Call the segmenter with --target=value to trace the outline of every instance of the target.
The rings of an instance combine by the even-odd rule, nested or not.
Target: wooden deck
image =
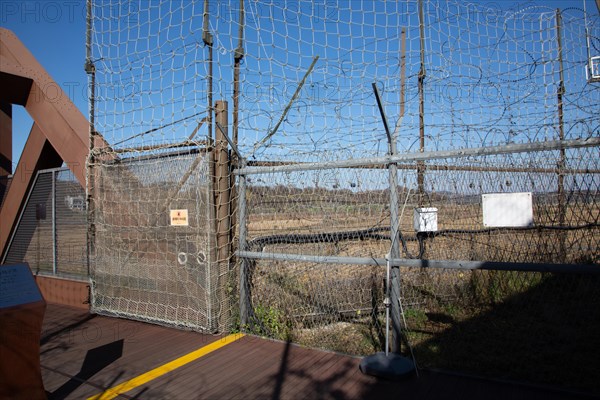
[[[49,399],[85,399],[103,394],[110,399],[111,390],[124,382],[130,385],[117,398],[162,399],[359,399],[382,398],[425,399],[507,399],[573,399],[574,394],[513,384],[421,371],[419,378],[413,377],[401,382],[382,381],[362,374],[358,367],[360,359],[332,353],[303,348],[295,345],[246,336],[227,344],[222,337],[182,331],[139,322],[88,314],[85,310],[49,304],[46,313],[42,335],[41,358],[43,380]],[[208,354],[194,350],[219,347]],[[173,359],[181,365],[177,367],[172,364]]]

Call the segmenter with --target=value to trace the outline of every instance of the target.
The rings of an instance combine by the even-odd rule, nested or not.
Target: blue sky
[[[54,79],[71,98],[74,103],[87,118],[87,77],[83,68],[85,57],[85,0],[39,0],[35,1],[13,0],[3,0],[0,4],[0,25],[13,31],[27,47]],[[15,167],[33,122],[20,106],[13,106],[13,162]],[[500,8],[522,7],[528,5],[542,5],[553,8],[583,7],[583,0],[551,0],[525,1],[497,0],[495,1],[480,1],[481,4],[493,5]],[[587,0],[587,8],[590,13],[597,13],[594,0]]]
[[[0,25],[13,31],[54,79],[62,88],[87,118],[87,78],[83,68],[85,59],[85,29],[86,25],[84,1],[7,1],[3,0],[0,4]],[[32,120],[24,109],[19,106],[13,106],[13,170],[15,168],[32,125]]]

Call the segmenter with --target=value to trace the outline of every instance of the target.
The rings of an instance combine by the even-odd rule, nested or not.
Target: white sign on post
[[[188,210],[186,209],[180,209],[178,210],[170,210],[170,225],[173,226],[187,226],[189,225],[188,220]]]
[[[533,226],[533,218],[532,195],[531,191],[522,193],[502,193],[482,194],[483,223],[485,227],[526,227]]]

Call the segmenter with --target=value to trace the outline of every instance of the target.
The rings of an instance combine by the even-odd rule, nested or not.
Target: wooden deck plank
[[[208,344],[207,341],[191,337],[180,337],[174,340],[161,341],[154,345],[147,347],[146,351],[143,350],[143,345],[131,354],[124,353],[124,359],[117,361],[112,365],[104,370],[105,374],[92,378],[94,383],[103,385],[108,388],[112,387],[122,382],[126,381],[169,362]],[[119,374],[121,372],[125,372],[117,382],[107,382],[108,379]]]
[[[93,397],[94,400],[101,398],[106,399],[112,399],[120,395],[150,384],[155,385],[158,379],[167,376],[170,378],[174,376],[181,375],[182,368],[205,356],[218,350],[242,338],[244,334],[234,334],[228,335],[221,340],[214,341],[207,345],[194,350],[168,362],[157,366],[133,378],[120,383],[101,394]]]
[[[207,371],[210,371],[211,379],[201,389],[201,393],[208,394],[213,389],[221,386],[227,383],[230,378],[230,372],[232,368],[238,368],[253,363],[253,367],[261,364],[253,360],[261,359],[260,353],[269,344],[264,341],[258,341],[253,337],[241,339],[239,343],[222,350],[219,354],[215,354],[213,358],[207,358],[198,362],[197,370],[203,374]],[[243,375],[239,374],[240,379],[243,379]]]
[[[303,366],[307,366],[310,361],[321,354],[289,344],[270,341],[261,356],[268,361],[267,367],[259,370],[255,369],[250,369],[251,378],[243,380],[244,386],[240,385],[237,392],[232,390],[231,394],[234,396],[250,392],[258,396],[267,395],[273,397],[279,397],[286,383],[291,379],[296,378],[293,374]]]
[[[256,381],[272,373],[274,366],[274,362],[277,365],[279,354],[272,350],[273,341],[259,339],[257,343],[252,344],[256,347],[256,351],[252,357],[244,358],[232,365],[220,376],[219,380],[210,385],[202,394],[208,398],[223,395],[223,388],[228,387],[227,393],[234,397],[237,392],[247,393],[246,387],[253,387]],[[231,348],[224,351],[235,351],[236,349]]]
[[[81,314],[69,314],[63,306],[58,311],[51,304],[47,312],[46,322],[53,331],[45,337],[47,342],[42,345],[42,364],[47,371],[58,370],[64,373],[62,377],[55,374],[48,374],[45,381],[48,390],[52,391],[68,380],[67,376],[78,378],[84,376],[85,380],[98,387],[108,388],[122,381],[130,379],[151,368],[162,364],[216,340],[221,337],[176,330],[154,325],[120,319],[97,316],[82,318]],[[103,346],[110,346],[116,344],[115,348],[121,351],[114,355],[115,360],[104,360],[105,364],[101,371],[90,370],[84,364],[87,354],[95,349],[106,350]]]
[[[239,398],[247,396],[253,393],[260,397],[263,391],[267,391],[270,393],[275,393],[280,379],[287,377],[287,373],[283,377],[278,375],[283,363],[285,366],[294,358],[299,356],[300,352],[295,351],[294,346],[290,346],[291,351],[286,359],[284,348],[285,344],[278,342],[269,341],[267,346],[264,347],[260,355],[264,362],[254,368],[252,364],[242,367],[247,371],[243,379],[240,379],[238,384],[232,386],[228,393],[235,398]],[[232,380],[238,375],[232,374]]]
[[[247,336],[123,394],[119,398],[220,399],[255,399],[260,398],[283,399],[360,399],[396,397],[426,399],[449,398],[475,399],[534,398],[559,399],[576,398],[575,394],[422,370],[419,378],[413,377],[400,382],[383,381],[363,374],[358,370],[359,359],[334,353],[305,348],[295,345]],[[219,336],[182,331],[145,323],[101,316],[89,315],[81,310],[48,304],[42,336],[41,359],[43,380],[50,399],[85,399],[198,349],[220,338]]]
[[[314,350],[310,352],[305,352],[311,356],[306,358],[306,362],[302,363],[291,364],[289,368],[290,374],[292,376],[286,377],[287,376],[280,377],[287,372],[284,368],[280,368],[278,379],[282,379],[280,392],[283,397],[288,396],[293,393],[302,393],[306,385],[306,378],[310,375],[309,371],[313,371],[319,367],[323,362],[331,356],[331,353]]]
[[[266,345],[262,342],[249,343],[243,338],[237,342],[233,343],[222,349],[217,353],[209,355],[176,371],[172,374],[158,379],[149,387],[141,389],[138,393],[144,390],[144,396],[168,398],[179,396],[183,398],[211,398],[208,393],[213,389],[218,391],[231,380],[230,370],[253,360],[260,349]],[[238,379],[244,379],[239,375]],[[253,346],[248,350],[249,345]]]
[[[338,393],[344,393],[350,395],[354,398],[358,396],[358,391],[366,384],[374,381],[361,373],[359,367],[360,359],[352,358],[346,358],[345,370],[343,374],[333,374],[336,378],[332,380],[332,384],[328,387],[330,391]],[[340,367],[334,365],[335,366],[327,370],[330,372]]]
[[[285,398],[298,393],[309,393],[313,391],[312,387],[319,381],[327,370],[336,366],[340,360],[337,354],[308,349],[298,348],[301,351],[309,355],[307,362],[295,363],[294,360],[296,357],[293,352],[290,355],[290,361],[286,363],[282,363],[277,374],[276,378],[278,385],[276,393]],[[294,348],[293,344],[290,348]]]

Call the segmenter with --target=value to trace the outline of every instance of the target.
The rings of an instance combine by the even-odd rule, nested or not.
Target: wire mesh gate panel
[[[203,36],[203,6],[201,2],[150,1],[144,2],[94,0],[88,3],[90,13],[87,62],[91,91],[90,121],[93,126],[92,137],[97,131],[103,139],[91,140],[88,192],[91,206],[89,212],[93,311],[193,329],[211,331],[228,329],[230,325],[231,305],[226,293],[231,294],[229,249],[233,236],[227,218],[218,213],[230,213],[230,203],[215,203],[230,186],[228,178],[217,180],[212,170],[219,167],[210,154],[214,149],[214,105],[211,80],[219,78],[217,67],[212,75]],[[171,224],[171,212],[187,214],[187,224]]]
[[[223,297],[220,272],[211,251],[210,203],[209,154],[196,148],[185,152],[138,155],[97,165],[94,169],[96,174],[95,224],[96,228],[95,248],[92,260],[92,310],[99,313],[115,315],[198,330],[215,331],[218,327]]]

